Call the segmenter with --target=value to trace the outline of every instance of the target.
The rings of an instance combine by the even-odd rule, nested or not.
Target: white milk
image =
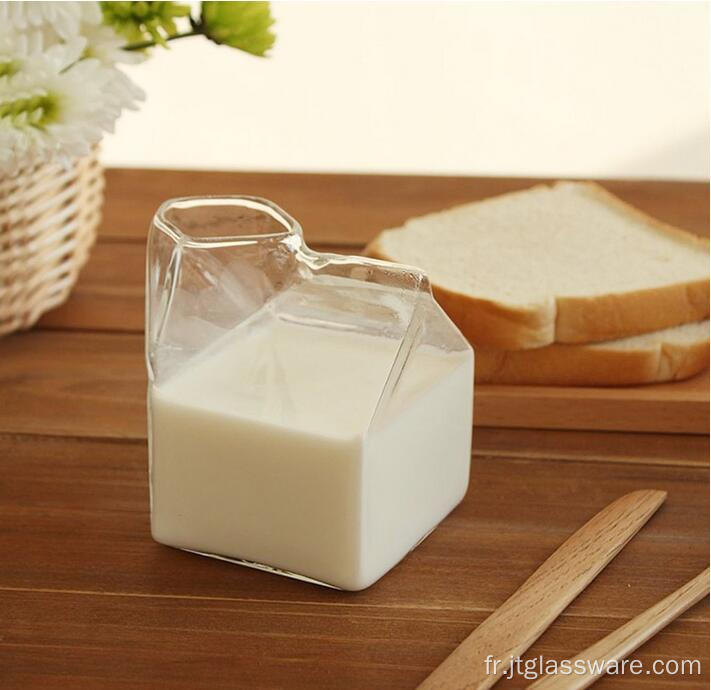
[[[473,361],[471,351],[447,353],[423,346],[409,359],[392,398],[373,416],[400,340],[301,325],[272,318],[271,322],[237,328],[213,348],[151,391],[151,454],[152,534],[157,541],[180,548],[270,566],[348,590],[364,589],[388,571],[454,508],[466,492],[469,473],[472,414]]]

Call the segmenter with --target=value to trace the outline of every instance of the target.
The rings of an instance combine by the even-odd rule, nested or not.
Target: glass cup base
[[[181,547],[181,550],[198,555],[262,571],[309,583],[336,590],[343,591],[341,588],[300,574],[268,565],[248,560],[224,556]]]

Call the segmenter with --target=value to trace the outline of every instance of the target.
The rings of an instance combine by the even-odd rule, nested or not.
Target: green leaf
[[[141,43],[147,41],[167,45],[166,41],[179,32],[174,19],[190,16],[190,6],[174,2],[150,2],[146,1],[130,2],[119,2],[100,2],[104,23],[109,25],[126,38],[129,44]]]
[[[269,30],[274,22],[270,12],[269,2],[201,2],[201,19],[200,28],[206,36],[216,43],[223,44],[245,51],[253,55],[263,57],[275,42],[275,34]]]

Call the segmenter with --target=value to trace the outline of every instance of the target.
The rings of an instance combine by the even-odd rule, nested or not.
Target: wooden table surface
[[[708,564],[708,377],[687,383],[618,391],[491,387],[478,389],[470,490],[464,501],[423,544],[389,574],[363,593],[342,593],[191,555],[152,542],[149,531],[143,342],[144,243],[151,215],[164,198],[188,194],[245,193],[273,198],[302,222],[307,240],[316,248],[356,252],[379,230],[417,214],[533,184],[537,180],[509,179],[108,170],[105,215],[98,242],[68,304],[45,316],[35,329],[0,341],[0,688],[413,688],[574,530],[615,497],[638,488],[666,489],[670,496],[657,515],[535,644],[528,658],[562,659],[573,655],[692,578]],[[709,610],[704,599],[635,654],[649,670],[654,660],[700,659],[701,675],[645,674],[603,678],[598,687],[705,688],[709,685]],[[708,184],[620,181],[604,183],[611,191],[656,216],[702,235],[709,230]],[[524,687],[527,681],[519,677],[496,687]]]

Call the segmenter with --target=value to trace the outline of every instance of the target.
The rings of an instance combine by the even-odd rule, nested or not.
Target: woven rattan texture
[[[32,326],[43,313],[64,302],[68,297],[96,237],[103,198],[104,176],[96,154],[94,153],[76,161],[66,168],[58,164],[40,165],[11,176],[0,177],[0,335]]]

